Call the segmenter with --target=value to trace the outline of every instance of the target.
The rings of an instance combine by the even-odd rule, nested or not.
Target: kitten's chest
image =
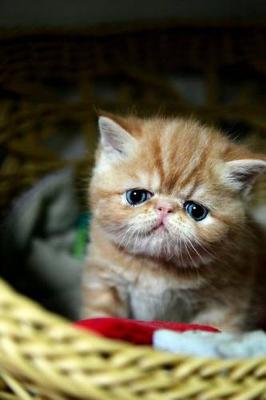
[[[156,277],[151,278],[138,284],[129,286],[129,298],[131,315],[134,319],[145,320],[188,321],[195,312],[195,306],[194,297],[191,293],[191,290],[180,287],[177,282],[175,283]]]

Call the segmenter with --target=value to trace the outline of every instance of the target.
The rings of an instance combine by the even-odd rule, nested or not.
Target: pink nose
[[[170,203],[164,202],[159,201],[156,206],[156,209],[162,214],[167,214],[173,212],[173,207]]]

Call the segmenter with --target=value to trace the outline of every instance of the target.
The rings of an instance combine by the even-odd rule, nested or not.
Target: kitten
[[[265,320],[266,302],[264,294],[266,269],[264,254],[263,236],[248,213],[248,195],[257,176],[265,170],[266,162],[264,158],[229,140],[216,130],[208,128],[190,120],[176,118],[170,119],[157,118],[141,119],[134,117],[123,118],[106,114],[99,118],[100,141],[96,156],[96,162],[90,187],[90,204],[93,216],[89,249],[83,280],[83,317],[107,316],[126,317],[143,320],[162,320],[208,324],[213,325],[221,329],[236,332],[255,328]]]

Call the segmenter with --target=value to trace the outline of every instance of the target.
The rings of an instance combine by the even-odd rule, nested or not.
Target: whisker
[[[215,258],[216,260],[216,255],[212,252],[205,246],[200,242],[200,240],[194,237],[193,238],[193,239],[195,242],[197,246],[198,246],[214,260]]]
[[[192,257],[190,253],[189,249],[185,240],[184,239],[184,244],[186,252],[186,253],[189,257],[191,261],[193,266],[196,267],[198,266],[194,264],[196,263],[195,262]]]
[[[192,249],[202,262],[204,265],[204,261],[205,261],[203,257],[197,250],[189,238],[187,238],[188,241],[190,246],[191,246]]]

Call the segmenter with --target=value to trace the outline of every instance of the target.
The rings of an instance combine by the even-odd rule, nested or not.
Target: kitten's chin
[[[178,267],[187,268],[185,267],[192,268],[190,267],[198,268],[201,266],[209,264],[212,260],[211,254],[201,251],[193,245],[191,246],[182,241],[172,237],[171,236],[168,230],[161,227],[159,227],[147,233],[138,232],[133,236],[130,239],[125,236],[124,240],[118,240],[114,235],[111,240],[119,247],[130,254],[152,258],[160,259],[174,264]]]

